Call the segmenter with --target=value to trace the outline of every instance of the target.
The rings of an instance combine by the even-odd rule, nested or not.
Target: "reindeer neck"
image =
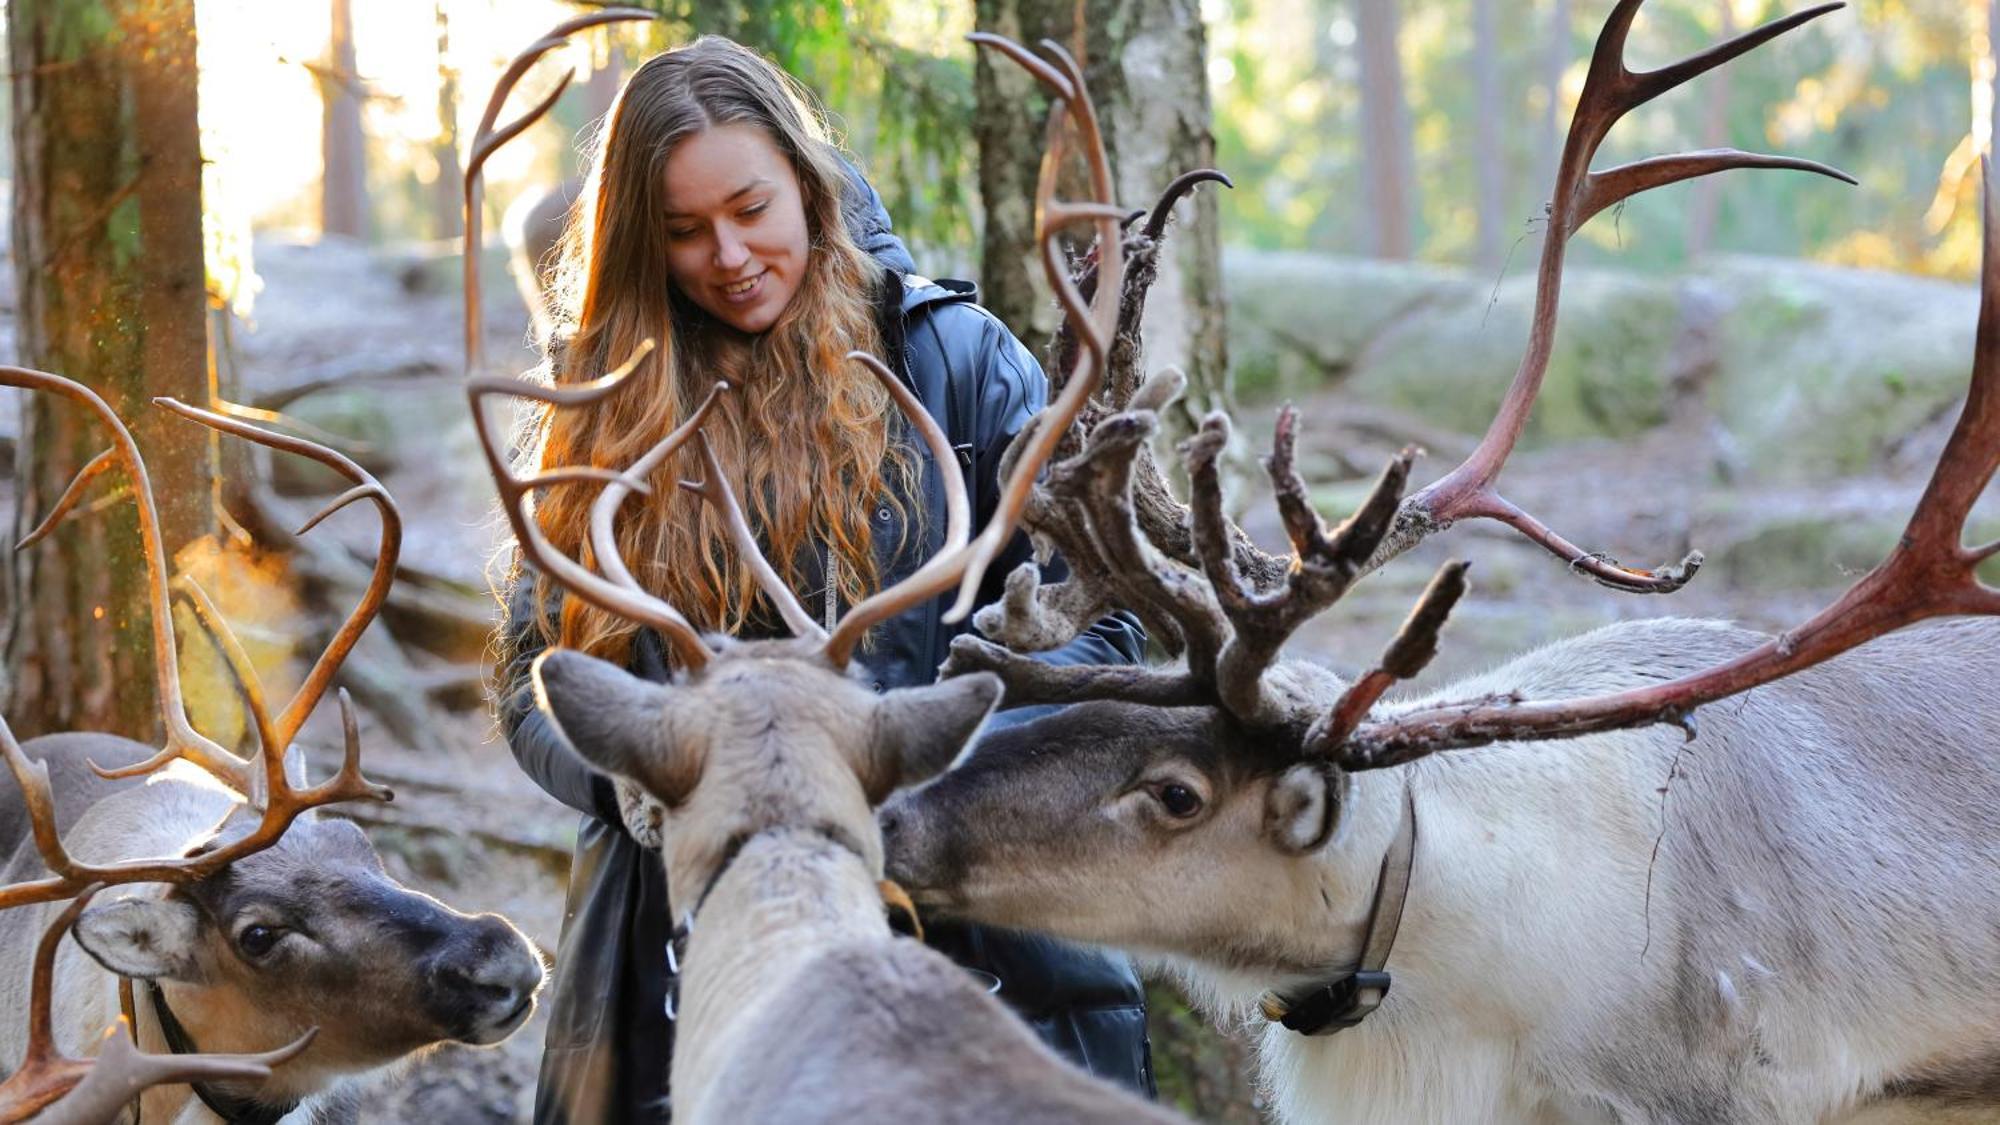
[[[698,905],[683,962],[673,1067],[674,1090],[704,1090],[702,1072],[732,1053],[731,1041],[739,1031],[755,1031],[757,1009],[811,983],[800,978],[811,960],[833,946],[890,938],[877,882],[879,874],[842,833],[786,827],[762,833],[744,842]]]

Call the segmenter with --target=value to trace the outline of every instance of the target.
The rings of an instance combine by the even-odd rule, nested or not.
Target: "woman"
[[[973,300],[971,286],[920,280],[872,190],[836,153],[800,90],[779,69],[734,43],[711,37],[648,61],[630,79],[608,121],[565,254],[561,340],[549,362],[558,383],[588,379],[618,364],[649,336],[663,341],[634,374],[635,386],[591,408],[542,414],[527,447],[540,464],[626,465],[682,419],[718,377],[735,384],[704,428],[780,576],[830,616],[917,567],[943,537],[942,483],[922,444],[902,439],[890,398],[844,354],[857,347],[885,357],[948,431],[983,522],[996,505],[999,454],[1046,400],[1046,380],[1029,352]],[[559,595],[545,578],[516,574],[504,633],[503,727],[520,766],[550,794],[582,812],[535,1115],[539,1123],[662,1120],[672,1029],[663,1012],[670,895],[660,866],[628,831],[613,784],[583,766],[531,703],[527,669],[543,647],[561,642],[664,680],[670,660],[657,635]],[[1035,937],[965,928],[932,937],[946,952],[1003,978],[1003,993],[1057,1049],[1102,1075],[1150,1090],[1141,989],[1124,960]],[[626,505],[617,536],[636,578],[705,629],[750,637],[783,632],[711,515],[672,482],[700,469],[670,462],[656,474],[651,498]],[[858,658],[880,689],[932,680],[955,630],[940,623],[943,598],[878,626]],[[1047,658],[1054,662],[1132,662],[1142,642],[1135,620],[1117,614]],[[537,516],[557,548],[579,554],[593,490],[565,486],[544,495]],[[1029,550],[1024,539],[992,569],[985,601]]]

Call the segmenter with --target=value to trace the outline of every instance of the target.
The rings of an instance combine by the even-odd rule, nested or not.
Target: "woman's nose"
[[[714,261],[717,268],[726,272],[732,272],[739,269],[749,261],[749,251],[739,232],[726,225],[719,225],[717,231],[717,238]]]

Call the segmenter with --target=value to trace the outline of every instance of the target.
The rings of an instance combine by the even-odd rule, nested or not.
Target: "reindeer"
[[[488,400],[510,394],[560,409],[586,407],[618,391],[634,362],[586,384],[553,386],[478,373],[476,353],[467,359],[474,422],[523,559],[557,580],[569,595],[659,631],[675,657],[676,680],[659,686],[585,654],[551,648],[533,666],[537,700],[584,759],[640,788],[664,808],[659,828],[668,878],[689,906],[665,955],[678,983],[670,1011],[679,1024],[670,1065],[677,1121],[882,1121],[913,1112],[944,1122],[1035,1121],[1170,1122],[1180,1118],[1066,1066],[966,972],[935,951],[893,933],[884,906],[907,900],[882,881],[883,850],[872,809],[894,789],[938,773],[973,739],[1000,698],[997,677],[979,676],[876,694],[848,668],[869,627],[962,585],[974,591],[994,549],[1012,537],[1018,506],[971,539],[966,488],[948,439],[911,391],[873,355],[849,354],[885,387],[938,466],[946,505],[945,547],[905,579],[855,605],[828,633],[771,569],[699,428],[728,386],[721,383],[682,424],[624,470],[575,465],[515,476]],[[684,448],[697,455],[704,479],[690,484],[715,511],[793,639],[747,642],[701,635],[674,607],[644,591],[619,555],[613,525],[621,504]],[[539,488],[581,482],[602,486],[591,512],[591,565],[563,554],[544,537],[533,508]],[[1003,48],[1043,77],[1096,156],[1091,173],[1106,194],[1110,177],[1078,66],[1056,47],[1052,67],[1006,43]],[[1085,218],[1115,236],[1118,211],[1099,205],[1046,206],[1047,230]],[[1092,389],[1086,374],[1052,410],[1075,412]],[[1022,457],[1015,474],[1031,478],[1051,443]],[[477,299],[467,302],[468,342],[479,339]],[[503,84],[488,105],[486,135],[507,92]],[[1050,167],[1062,158],[1062,134],[1052,132]],[[476,141],[469,178],[492,148]],[[476,214],[476,183],[468,181],[468,215]],[[521,121],[490,134],[505,140]]]
[[[1944,615],[2000,615],[2000,595],[1974,575],[2000,546],[1962,547],[1966,516],[2000,463],[2000,246],[1989,200],[1978,346],[1966,408],[1903,539],[1887,561],[1811,622],[1773,638],[1713,621],[1658,620],[1612,625],[1415,699],[1382,702],[1386,689],[1422,669],[1466,580],[1463,562],[1444,566],[1378,664],[1353,681],[1279,655],[1289,634],[1369,571],[1457,518],[1498,518],[1609,585],[1658,592],[1684,583],[1701,560],[1641,572],[1586,554],[1502,498],[1491,485],[1530,408],[1549,356],[1564,242],[1589,216],[1644,188],[1730,167],[1824,167],[1733,152],[1686,153],[1592,173],[1597,144],[1625,111],[1827,10],[1804,11],[1659,71],[1631,73],[1621,55],[1639,0],[1620,0],[1600,38],[1562,162],[1527,355],[1486,441],[1464,466],[1406,500],[1407,450],[1339,529],[1321,524],[1293,467],[1297,418],[1281,413],[1268,466],[1294,555],[1263,555],[1223,515],[1216,463],[1230,424],[1215,414],[1185,446],[1190,502],[1174,502],[1145,445],[1180,381],[1171,371],[1137,382],[1135,316],[1120,320],[1110,397],[1063,438],[1068,452],[1026,502],[1026,525],[1070,560],[1071,581],[1042,589],[1026,571],[978,625],[992,639],[960,638],[947,673],[1003,676],[1009,702],[1076,705],[982,742],[961,765],[882,811],[889,874],[928,910],[1128,948],[1174,975],[1217,1017],[1261,1025],[1261,1073],[1282,1119],[1297,1122],[1652,1122],[1993,1121],[2000,1111],[2000,756],[2000,628],[1982,619],[1911,625]],[[1112,603],[1132,607],[1185,658],[1153,669],[1057,669],[1025,658]],[[1100,353],[1113,342],[1074,317],[1065,340]]]
[[[355,716],[341,692],[347,754],[338,774],[314,786],[286,770],[286,752],[352,646],[380,609],[394,576],[402,528],[395,503],[368,473],[334,451],[166,398],[157,404],[195,422],[325,463],[354,483],[301,531],[360,499],[374,503],[384,523],[372,584],[275,719],[246,657],[202,589],[185,575],[172,585],[214,635],[243,692],[260,742],[256,760],[241,758],[191,728],[182,703],[164,557],[149,480],[128,431],[96,393],[59,375],[0,367],[0,383],[58,393],[87,407],[112,430],[115,446],[88,465],[23,545],[42,539],[75,508],[91,478],[116,465],[129,475],[142,529],[159,689],[168,737],[163,750],[102,733],[54,733],[19,744],[0,722],[0,754],[18,784],[1,804],[0,928],[0,1009],[30,1017],[0,1024],[0,1057],[13,1072],[0,1089],[0,1120],[20,1120],[75,1088],[51,1119],[104,1121],[154,1082],[186,1083],[147,1091],[142,1116],[147,1121],[268,1121],[330,1103],[339,1082],[443,1041],[496,1044],[528,1019],[544,972],[534,947],[502,917],[464,915],[395,881],[353,822],[316,816],[320,806],[391,795],[361,776]],[[83,1057],[116,1022],[96,1072]]]

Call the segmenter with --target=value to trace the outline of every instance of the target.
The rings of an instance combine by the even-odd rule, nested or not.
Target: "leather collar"
[[[194,1081],[189,1084],[197,1098],[228,1125],[275,1125],[299,1105],[299,1099],[280,1105],[270,1105],[254,1098],[227,1093],[206,1082]],[[152,981],[140,981],[139,985],[149,994],[152,1013],[170,1052],[177,1055],[191,1055],[200,1053],[192,1037],[171,1010],[161,989]]]
[[[1390,990],[1391,978],[1385,967],[1400,925],[1413,870],[1417,825],[1413,791],[1406,781],[1402,814],[1396,835],[1383,859],[1377,882],[1365,944],[1357,969],[1314,983],[1295,995],[1285,996],[1270,990],[1259,1001],[1265,1017],[1305,1036],[1330,1035],[1358,1024],[1381,1005]]]

